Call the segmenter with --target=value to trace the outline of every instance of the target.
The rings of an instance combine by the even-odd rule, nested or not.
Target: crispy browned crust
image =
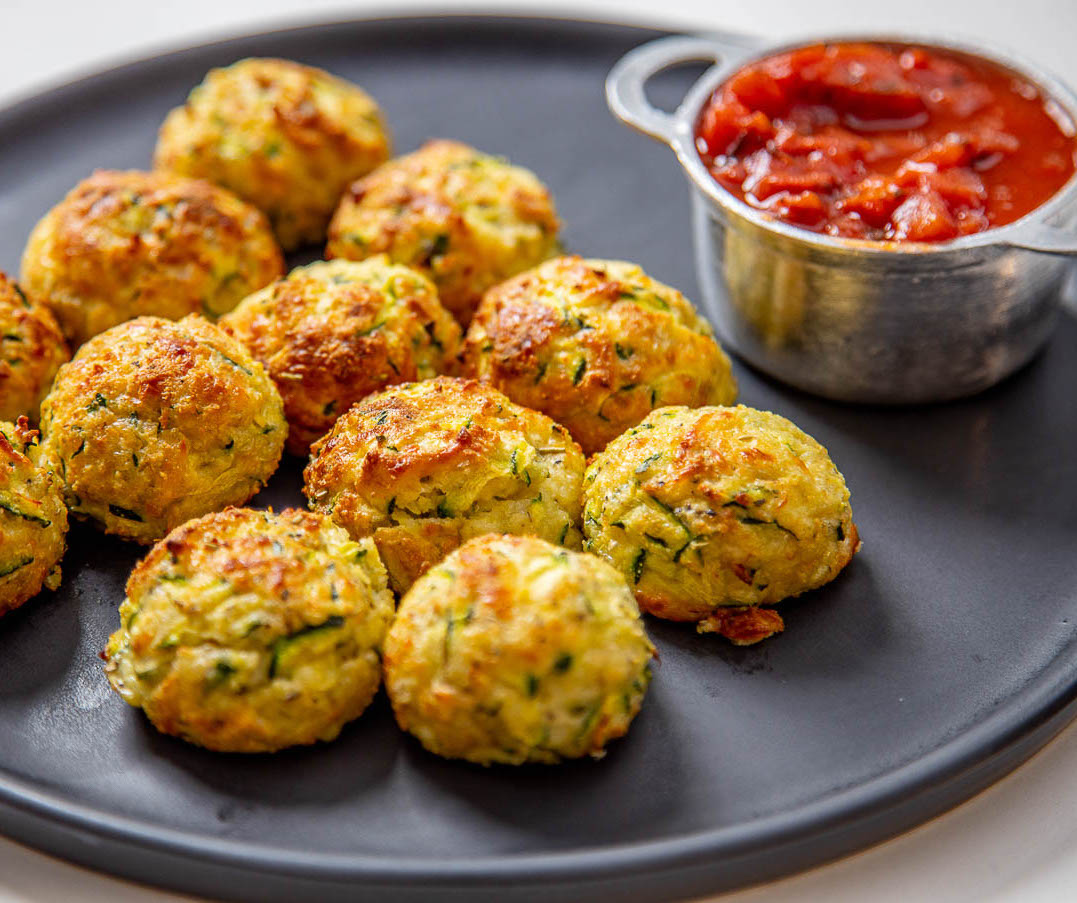
[[[154,317],[140,317],[93,338],[61,371],[41,410],[45,449],[50,462],[64,478],[72,514],[92,517],[105,529],[144,543],[152,543],[189,518],[229,504],[242,504],[260,488],[277,467],[286,431],[280,399],[275,387],[241,345],[205,319],[193,315],[177,323]],[[109,515],[116,507],[137,514],[139,520]]]
[[[58,323],[50,310],[28,297],[12,279],[0,271],[0,420],[13,421],[25,414],[32,422],[37,423],[40,403],[47,392],[60,365],[69,359],[69,353]]]
[[[132,571],[126,584],[126,595],[132,598],[142,598],[160,577],[161,565],[180,560],[185,573],[197,574],[202,572],[225,575],[237,594],[255,590],[266,590],[284,598],[302,599],[309,569],[299,558],[277,554],[273,548],[274,537],[248,528],[252,513],[244,508],[231,506],[189,521],[175,529],[153,547]],[[274,516],[298,542],[315,548],[321,544],[320,534],[327,521],[323,516],[300,509],[287,509]],[[281,608],[285,619],[285,633],[289,633],[307,624],[308,612],[299,604]],[[144,636],[147,646],[154,637]]]
[[[380,675],[377,651],[391,615],[392,602],[372,546],[363,550],[348,541],[343,531],[318,514],[293,509],[280,513],[231,508],[184,523],[154,547],[132,572],[120,611],[122,627],[108,641],[105,672],[113,686],[130,704],[141,706],[157,728],[213,750],[259,753],[335,737],[342,724],[359,715],[373,697]],[[273,675],[279,645],[330,622],[342,632],[317,655],[300,659],[306,674]],[[222,655],[231,670],[206,681],[216,655]],[[238,674],[236,687],[224,682]]]
[[[326,256],[359,259],[383,253],[424,273],[436,282],[442,303],[466,327],[487,288],[549,256],[560,225],[550,194],[542,185],[533,188],[517,183],[500,195],[499,202],[511,217],[539,227],[547,239],[538,255],[510,261],[511,248],[500,249],[500,260],[493,255],[484,237],[472,227],[466,214],[466,201],[456,197],[451,189],[452,167],[482,156],[468,145],[443,139],[428,142],[418,151],[389,162],[353,184],[342,198],[330,224]],[[347,234],[357,223],[378,223],[360,249],[350,242]],[[446,245],[442,253],[429,244],[436,237]]]
[[[314,509],[329,514],[355,538],[373,536],[397,591],[405,591],[419,575],[470,536],[491,531],[534,534],[570,546],[579,546],[578,503],[584,456],[565,429],[541,414],[515,405],[494,388],[474,380],[440,377],[387,389],[356,404],[311,448],[311,460],[304,472],[304,491]],[[554,460],[531,475],[524,464],[518,473],[514,468],[517,454],[549,454]],[[449,501],[462,491],[470,499],[465,507],[454,510]]]
[[[306,456],[312,443],[330,430],[338,417],[363,398],[390,385],[431,377],[431,368],[441,372],[456,355],[460,342],[460,328],[438,301],[435,289],[425,278],[416,284],[416,290],[396,299],[391,315],[383,314],[389,300],[380,289],[358,282],[335,284],[323,278],[293,274],[273,285],[270,305],[250,315],[242,308],[221,320],[220,327],[243,343],[264,366],[281,393],[289,426],[287,449],[293,455]],[[318,306],[319,299],[332,298],[330,314]],[[429,360],[420,361],[420,350]],[[432,349],[435,341],[441,350]]]
[[[33,515],[34,520],[19,517],[6,510],[0,510],[0,565],[13,558],[29,558],[14,571],[0,576],[0,616],[19,607],[46,587],[54,590],[60,585],[61,575],[59,564],[65,549],[65,539],[68,527],[67,512],[62,499],[60,482],[40,464],[37,446],[38,432],[31,428],[27,416],[19,416],[12,429],[5,423],[0,431],[0,494],[22,511]]]
[[[725,637],[738,646],[752,645],[783,631],[785,626],[782,618],[775,610],[755,607],[737,608],[719,608],[711,615],[699,623],[698,628],[699,632],[713,632]]]
[[[731,403],[737,391],[727,359],[702,321],[681,294],[636,272],[639,280],[647,280],[652,295],[672,307],[664,311],[635,300],[632,284],[617,278],[610,269],[574,255],[555,259],[493,287],[485,295],[469,328],[462,357],[462,372],[491,383],[518,403],[541,411],[567,427],[587,454],[594,454],[657,407],[672,405],[696,406]]]
[[[211,183],[169,173],[101,170],[77,185],[35,228],[23,258],[21,278],[30,292],[54,310],[64,334],[77,346],[104,329],[135,316],[146,314],[178,319],[190,313],[219,314],[282,274],[284,261],[265,217],[258,209]]]
[[[318,68],[279,58],[250,58],[210,72],[182,106],[172,110],[161,126],[153,166],[202,178],[223,185],[266,212],[285,250],[323,240],[336,202],[348,184],[391,158],[391,142],[378,104],[358,86]],[[221,148],[239,140],[250,150],[241,160],[221,153]]]
[[[314,499],[314,487],[322,485],[340,486],[359,481],[376,492],[390,490],[399,475],[406,473],[418,480],[434,475],[448,466],[465,466],[482,462],[495,441],[495,435],[482,421],[496,416],[503,402],[496,393],[477,381],[441,377],[427,382],[432,398],[432,410],[428,412],[410,400],[391,393],[382,393],[353,408],[339,420],[336,428],[312,446],[310,462],[305,470],[305,493]],[[440,406],[466,407],[476,410],[478,426],[460,432],[432,447],[421,442],[427,427],[436,420],[435,412]]]

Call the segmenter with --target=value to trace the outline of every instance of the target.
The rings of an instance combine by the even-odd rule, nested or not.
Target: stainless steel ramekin
[[[626,54],[610,72],[605,88],[611,112],[629,125],[671,146],[693,186],[693,222],[696,257],[705,308],[727,345],[752,365],[791,385],[832,399],[882,403],[914,403],[963,397],[991,386],[1031,359],[1048,338],[1060,306],[1061,291],[1077,252],[1077,213],[1077,175],[1041,207],[1012,224],[940,244],[877,242],[829,237],[785,224],[729,194],[710,176],[695,146],[695,128],[702,108],[716,87],[745,64],[776,53],[828,40],[895,41],[964,52],[993,60],[1018,72],[1037,85],[1071,129],[1077,121],[1077,96],[1063,84],[1026,61],[980,46],[903,36],[842,37],[751,47],[710,36],[677,36],[655,40]],[[665,68],[690,61],[715,61],[672,115],[652,107],[644,93],[645,82]]]

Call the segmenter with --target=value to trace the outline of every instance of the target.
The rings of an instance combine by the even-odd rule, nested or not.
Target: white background
[[[877,3],[866,0],[667,0],[652,4],[631,0],[580,0],[576,6],[508,0],[372,3],[265,0],[0,0],[0,105],[106,65],[180,45],[309,21],[436,11],[521,11],[674,26],[742,30],[778,37],[846,31],[916,31],[938,36],[979,38],[1019,51],[1077,86],[1077,0],[906,0]],[[775,884],[722,897],[723,903],[789,903],[815,899],[841,903],[1016,901],[1071,901],[1077,899],[1077,725],[1009,778],[952,812],[900,838],[843,861]],[[0,839],[0,903],[49,903],[78,900],[87,903],[153,903],[184,898],[140,888],[75,868]]]

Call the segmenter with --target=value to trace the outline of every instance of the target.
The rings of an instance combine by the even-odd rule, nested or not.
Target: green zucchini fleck
[[[377,321],[368,328],[355,332],[357,337],[365,337],[370,335],[385,325],[385,320]]]
[[[346,619],[340,615],[331,615],[323,622],[313,625],[307,625],[288,635],[277,639],[273,645],[269,674],[270,680],[276,676],[288,652],[296,648],[296,642],[318,633],[342,627]]]
[[[94,412],[103,407],[107,407],[107,399],[100,393],[96,393],[93,399],[86,409],[89,412]]]
[[[740,518],[740,523],[751,526],[769,526],[774,527],[791,536],[799,542],[799,538],[795,532],[787,528],[776,521],[766,520],[749,516]]]
[[[31,556],[16,559],[16,560],[9,564],[0,564],[0,579],[5,578],[13,574],[32,563],[35,559]]]
[[[439,351],[444,352],[444,346],[436,334],[436,325],[433,321],[429,321],[424,324],[424,328],[428,336],[431,345]]]
[[[425,265],[430,264],[434,258],[444,256],[448,249],[450,239],[448,233],[440,233],[427,243],[424,249],[424,253],[420,262]]]
[[[526,689],[528,697],[532,697],[536,696],[539,688],[539,678],[530,672],[526,677]]]
[[[108,505],[109,512],[113,515],[120,518],[137,522],[143,522],[143,518],[139,513],[112,503]]]
[[[557,540],[558,544],[564,544],[565,539],[571,523],[566,523],[561,530]]]
[[[563,674],[569,670],[573,663],[573,654],[565,652],[561,654],[556,660],[553,667],[554,672]]]
[[[662,458],[662,453],[659,452],[651,455],[645,459],[636,467],[635,472],[637,474],[641,474],[648,470],[652,465]]]
[[[14,516],[45,527],[51,526],[51,521],[38,515],[23,511],[10,503],[0,499],[0,510],[6,511]]]
[[[641,548],[637,552],[632,563],[633,584],[638,584],[641,578],[645,565],[647,554],[646,550]]]
[[[240,364],[232,358],[212,345],[208,346],[228,363],[245,373],[253,376],[253,371]]]
[[[238,671],[230,662],[223,660],[219,660],[215,664],[213,669],[207,678],[206,683],[208,689],[213,689],[225,682],[231,676]]]
[[[585,714],[579,731],[576,737],[577,741],[583,739],[592,729],[601,709],[601,702],[597,702],[585,710]]]
[[[581,359],[577,365],[573,375],[572,382],[573,385],[578,385],[582,378],[587,367],[587,363],[586,359]]]

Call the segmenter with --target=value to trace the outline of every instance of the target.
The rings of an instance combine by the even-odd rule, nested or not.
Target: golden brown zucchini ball
[[[539,410],[566,426],[587,454],[593,454],[657,407],[672,405],[700,406],[730,404],[738,391],[729,360],[715,341],[711,328],[681,293],[648,277],[636,264],[561,256],[488,290],[468,330],[465,352],[465,372],[495,386],[519,404]]]
[[[131,574],[120,610],[121,626],[107,642],[105,672],[114,689],[132,706],[140,707],[158,730],[213,750],[252,753],[335,739],[344,724],[363,713],[381,682],[380,650],[393,612],[393,600],[372,542],[352,543],[344,530],[319,515],[291,509],[280,514],[232,508],[184,524],[155,546]]]
[[[107,328],[143,314],[178,319],[192,312],[215,318],[233,308],[242,298],[279,277],[283,271],[282,255],[262,212],[210,183],[169,174],[130,171],[98,171],[78,185],[36,224],[22,257],[21,282],[30,295],[50,307],[74,348]]]
[[[61,364],[68,360],[69,354],[62,334],[53,314],[44,306],[29,299],[16,283],[0,271],[0,421],[13,421],[24,414],[33,423],[37,423],[40,404]]]
[[[283,248],[290,250],[307,243],[323,242],[330,217],[345,187],[389,158],[392,149],[379,105],[359,87],[319,69],[282,59],[245,59],[225,68],[212,69],[183,105],[171,111],[161,127],[154,158],[154,167],[207,179],[227,188],[265,211]]]
[[[65,492],[71,513],[90,519],[107,532],[145,543],[154,542],[188,519],[250,499],[273,473],[281,456],[287,430],[280,395],[262,367],[233,339],[200,317],[191,315],[178,323],[154,317],[138,318],[104,332],[83,346],[71,362],[62,367],[42,407],[43,446],[48,459],[65,484]]]
[[[762,608],[832,581],[860,547],[845,481],[822,446],[783,417],[767,412],[739,407],[660,408],[593,458],[584,481],[584,547],[610,561],[634,586],[638,603],[646,612],[673,620],[698,622],[700,632],[719,632],[739,644],[754,643],[784,628],[778,613]]]
[[[432,282],[414,271],[380,256],[362,262],[342,261],[318,262],[293,270],[286,278],[249,297],[220,322],[220,327],[243,343],[266,368],[281,393],[289,426],[288,450],[295,455],[307,455],[311,443],[330,430],[337,418],[364,396],[393,384],[430,378],[445,371],[458,354],[461,336],[459,326],[441,305]]]
[[[435,281],[442,303],[466,327],[485,289],[542,261],[555,251],[559,224],[550,193],[532,172],[454,141],[439,140],[427,143],[418,151],[389,162],[352,186],[342,199],[330,225],[326,257],[358,259],[385,252],[395,261],[414,267]]]
[[[442,378],[397,386],[361,401],[339,419],[331,432],[314,445],[303,488],[312,508],[330,515],[356,538],[373,536],[396,592],[404,592],[429,567],[471,537],[492,532],[535,535],[577,549],[582,539],[578,526],[584,455],[565,429],[543,415],[515,405],[502,394],[474,381]]]
[[[649,663],[655,652],[642,626],[637,605],[621,575],[594,556],[566,550],[532,537],[489,535],[470,540],[419,579],[403,599],[385,645],[386,685],[398,723],[434,754],[484,763],[551,762],[588,755],[601,757],[609,740],[624,735],[640,707],[650,679]]]
[[[0,615],[19,607],[45,587],[54,590],[59,586],[61,575],[59,563],[64,553],[68,521],[62,494],[62,483],[41,463],[36,431],[30,429],[27,418],[23,415],[16,424],[0,422]]]

